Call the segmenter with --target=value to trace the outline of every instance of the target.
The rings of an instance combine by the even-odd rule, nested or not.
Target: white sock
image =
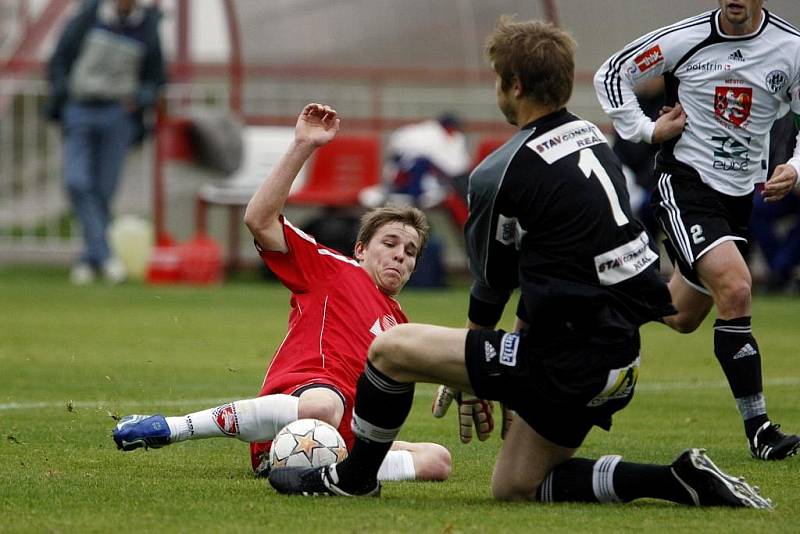
[[[377,479],[381,481],[395,481],[414,480],[416,477],[415,469],[411,452],[406,450],[390,450],[387,454],[377,473]]]
[[[233,437],[246,442],[256,442],[272,439],[287,424],[298,419],[298,397],[281,394],[275,394],[262,397],[240,400],[213,408],[177,417],[167,417],[166,420],[171,432],[171,442],[214,437]]]

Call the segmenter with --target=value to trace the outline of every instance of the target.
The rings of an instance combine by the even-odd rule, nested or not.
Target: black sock
[[[626,462],[619,462],[614,474],[614,486],[623,503],[642,498],[652,498],[670,501],[681,504],[693,505],[694,502],[688,492],[672,473],[669,465],[642,464]]]
[[[622,462],[620,456],[604,456],[596,461],[576,458],[569,460],[555,468],[542,483],[536,497],[543,502],[628,502],[641,498],[654,498],[685,504],[693,503],[688,493],[671,473],[670,466]]]
[[[750,317],[741,317],[729,320],[717,319],[714,324],[714,352],[726,376],[733,394],[735,398],[748,397],[762,392],[761,359],[757,343],[752,334]]]
[[[368,361],[364,372],[358,379],[352,425],[356,440],[347,458],[336,466],[336,473],[339,480],[337,484],[342,490],[353,493],[361,493],[374,488],[379,468],[410,411],[413,401],[414,383],[400,383],[383,374]]]
[[[761,358],[758,345],[752,334],[750,317],[742,317],[729,320],[717,319],[714,324],[714,348],[715,354],[725,374],[745,424],[746,433],[750,439],[759,427],[767,420],[766,407],[764,399],[761,369]]]

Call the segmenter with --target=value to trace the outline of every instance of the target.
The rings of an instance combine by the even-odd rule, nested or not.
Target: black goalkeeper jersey
[[[504,145],[485,159],[471,174],[469,188],[470,215],[464,231],[474,280],[469,318],[479,324],[495,324],[513,289],[520,287],[522,299],[518,315],[531,325],[531,331],[550,336],[577,336],[595,338],[613,338],[613,331],[629,332],[645,322],[674,313],[667,287],[658,274],[658,257],[649,245],[648,234],[632,214],[624,178],[617,160],[599,129],[593,124],[561,109],[526,126]]]

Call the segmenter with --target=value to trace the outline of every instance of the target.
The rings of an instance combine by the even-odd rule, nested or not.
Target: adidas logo
[[[757,355],[758,353],[754,347],[750,343],[746,343],[733,357],[734,360],[739,359],[750,356]]]
[[[497,356],[497,353],[494,347],[487,341],[485,341],[485,358],[488,363],[490,361]]]
[[[729,55],[729,60],[736,61],[744,62],[746,60],[745,59],[742,53],[738,48],[736,51]]]

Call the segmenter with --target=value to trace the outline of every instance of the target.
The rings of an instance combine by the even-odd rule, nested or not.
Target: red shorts
[[[352,408],[354,404],[355,383],[344,385],[342,380],[336,377],[325,376],[318,371],[311,373],[286,373],[269,380],[265,383],[259,395],[260,397],[275,394],[284,394],[296,396],[311,388],[322,387],[330,389],[339,395],[343,402],[344,408],[343,416],[337,429],[344,439],[348,449],[351,450],[355,438],[351,430]],[[271,441],[250,443],[251,463],[254,473],[259,474],[268,463]]]

